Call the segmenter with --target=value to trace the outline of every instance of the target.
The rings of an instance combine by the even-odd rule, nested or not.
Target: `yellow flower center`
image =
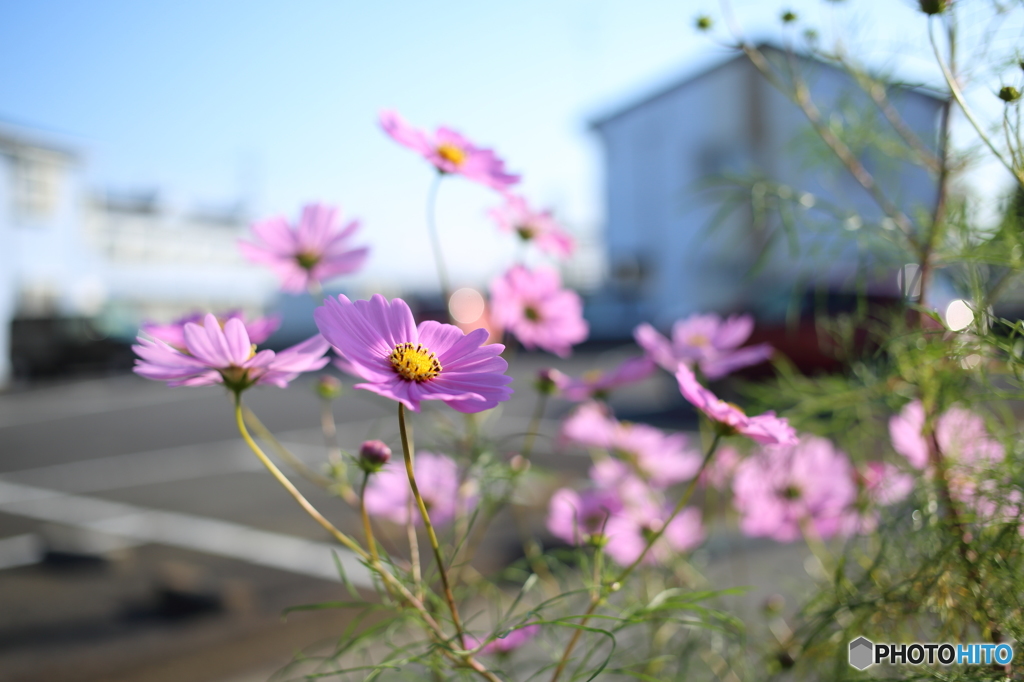
[[[457,166],[461,165],[466,160],[466,153],[463,149],[451,144],[440,144],[437,149],[439,156]]]
[[[409,381],[424,382],[434,378],[441,373],[442,367],[435,354],[420,344],[414,344],[406,342],[395,347],[389,357],[392,366],[401,377]]]
[[[702,347],[709,345],[710,339],[703,335],[699,334],[695,334],[690,337],[689,341],[692,346]]]

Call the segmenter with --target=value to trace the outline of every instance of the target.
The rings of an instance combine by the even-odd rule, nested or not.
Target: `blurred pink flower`
[[[617,459],[629,465],[635,473],[652,486],[659,488],[667,487],[693,477],[700,467],[702,456],[692,449],[686,436],[680,433],[666,434],[654,427],[640,423],[620,422],[597,403],[585,403],[564,421],[562,427],[563,438],[581,445],[606,450]]]
[[[564,358],[571,354],[572,346],[586,340],[590,329],[582,314],[583,308],[581,299],[575,291],[561,288],[560,276],[554,269],[543,267],[531,271],[520,265],[515,265],[503,276],[495,278],[491,283],[491,297],[492,315],[494,322],[509,331],[528,349],[540,348]]]
[[[983,466],[1003,460],[1005,452],[1003,446],[990,435],[981,416],[969,410],[954,405],[937,418],[935,429],[936,442],[943,457],[962,466],[978,464]],[[925,420],[923,407],[920,401],[915,400],[905,406],[898,415],[891,418],[889,424],[890,437],[895,450],[906,458],[911,465],[920,470],[928,466],[929,452],[928,443],[922,434]]]
[[[458,466],[455,461],[445,455],[419,451],[415,457],[413,467],[417,484],[433,525],[442,525],[453,520],[461,504],[469,508],[475,503],[475,499],[465,500],[460,499],[460,486]],[[422,519],[413,498],[404,462],[392,460],[377,473],[371,475],[365,494],[365,507],[370,514],[383,517],[398,524],[406,524],[409,518],[409,509],[413,508],[413,520],[416,525],[422,525]]]
[[[913,489],[915,482],[913,476],[903,472],[897,467],[887,462],[872,461],[865,464],[855,475],[856,482],[862,493],[856,505],[848,510],[841,533],[848,535],[873,533],[877,528],[879,517],[879,507],[892,505],[906,498]]]
[[[547,521],[547,529],[556,537],[570,544],[577,545],[588,542],[591,537],[600,533],[611,516],[622,509],[624,503],[614,489],[590,489],[580,493],[568,488],[561,488],[554,493],[550,499]]]
[[[681,362],[692,369],[696,365],[708,380],[720,378],[738,369],[765,361],[772,356],[773,349],[768,343],[739,348],[741,344],[749,338],[754,326],[753,318],[749,315],[734,315],[725,320],[716,314],[696,314],[673,324],[671,341],[659,333],[648,323],[641,324],[634,331],[635,340],[658,364],[668,371],[674,373]]]
[[[641,554],[651,536],[662,528],[671,512],[671,507],[667,505],[660,508],[652,506],[630,509],[611,518],[606,527],[607,544],[604,552],[621,566],[631,565]],[[645,555],[642,564],[666,564],[675,556],[698,547],[706,539],[701,519],[701,512],[692,506],[684,509],[669,522],[663,534]]]
[[[318,328],[344,359],[344,367],[367,381],[354,386],[397,401],[418,412],[422,400],[440,400],[459,412],[473,413],[492,408],[509,398],[513,391],[507,385],[513,380],[504,374],[508,366],[499,354],[505,349],[501,344],[482,345],[488,333],[480,328],[466,335],[455,326],[432,321],[424,321],[417,327],[408,305],[401,299],[388,300],[377,293],[368,301],[351,301],[343,295],[325,300],[325,305],[316,309],[314,315]]]
[[[606,399],[611,391],[619,387],[644,380],[652,374],[655,368],[654,362],[650,358],[645,357],[629,358],[617,367],[609,371],[595,370],[587,373],[578,379],[567,377],[560,373],[556,377],[556,385],[563,397],[573,401],[583,401],[595,399],[602,400]]]
[[[740,528],[748,535],[770,537],[781,542],[789,542],[801,537],[801,523],[807,523],[824,540],[844,530],[847,513],[856,500],[856,490],[851,466],[845,454],[834,448],[829,440],[807,435],[797,445],[767,447],[739,464],[733,481],[734,505],[741,515]]]
[[[550,211],[539,211],[530,207],[524,198],[517,195],[507,194],[504,206],[490,210],[489,214],[503,232],[515,232],[524,241],[533,241],[540,250],[561,258],[569,258],[575,247],[574,240],[555,220]]]
[[[683,396],[710,419],[724,427],[726,431],[746,436],[762,444],[794,445],[798,442],[795,430],[791,427],[786,419],[777,417],[772,411],[750,418],[739,408],[716,397],[711,391],[700,385],[692,371],[684,364],[680,364],[675,374]]]
[[[160,340],[180,350],[185,350],[186,346],[184,334],[184,328],[187,323],[200,324],[205,318],[205,313],[195,313],[177,319],[167,324],[145,323],[141,326],[141,331],[153,338]],[[239,310],[232,310],[215,316],[222,327],[227,320],[236,318],[242,321],[248,335],[250,342],[257,345],[263,343],[280,325],[280,316],[263,317],[247,321],[243,312]]]
[[[739,452],[736,448],[726,445],[720,445],[700,477],[701,484],[721,490],[725,490],[729,487],[737,467],[742,459]]]
[[[540,624],[520,627],[509,632],[503,637],[498,636],[481,649],[481,653],[502,655],[508,654],[522,646],[534,638],[540,630]],[[472,635],[466,635],[467,648],[474,648],[480,646],[481,640]]]
[[[309,204],[304,207],[298,225],[292,227],[284,216],[278,216],[253,224],[252,231],[256,239],[255,243],[239,240],[239,248],[250,261],[266,265],[281,279],[281,286],[284,291],[297,293],[338,276],[354,272],[362,266],[368,256],[368,247],[349,249],[348,240],[359,227],[358,221],[352,221],[343,227],[339,226],[339,209],[325,204]]]
[[[239,318],[229,318],[222,327],[215,315],[207,314],[202,325],[186,322],[183,327],[185,351],[179,350],[161,340],[139,337],[133,349],[138,356],[134,372],[146,378],[167,382],[169,386],[195,386],[223,383],[233,391],[240,391],[257,384],[270,384],[283,387],[300,373],[322,368],[329,360],[325,355],[330,346],[322,336],[317,335],[304,342],[277,353],[268,349],[257,352],[249,337],[244,324]]]
[[[398,143],[419,153],[443,174],[457,174],[497,190],[503,190],[519,182],[519,176],[506,173],[503,161],[489,149],[479,148],[458,133],[446,127],[438,127],[432,139],[424,132],[409,125],[397,112],[386,110],[379,114],[380,125],[387,134]]]

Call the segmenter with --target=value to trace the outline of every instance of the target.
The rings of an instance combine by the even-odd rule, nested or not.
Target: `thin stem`
[[[366,540],[373,562],[379,562],[379,556],[370,520],[365,503],[365,494],[370,474],[365,474],[360,488],[359,497],[359,506]]]
[[[245,442],[278,482],[287,490],[303,509],[340,543],[371,564],[372,569],[378,573],[386,584],[390,584],[419,614],[435,640],[443,644],[447,639],[440,625],[431,615],[423,603],[366,551],[357,543],[330,523],[295,487],[260,448],[248,432],[243,415],[243,407],[240,395],[236,393],[234,397],[236,423]],[[471,655],[458,655],[443,648],[439,650],[453,662],[469,667],[490,682],[501,682],[500,678],[489,671]]]
[[[452,590],[449,582],[447,570],[441,552],[438,540],[429,516],[427,508],[416,483],[413,464],[413,452],[405,417],[405,404],[399,403],[398,415],[406,469],[413,496],[417,503],[434,555],[440,575],[446,599],[448,603],[460,645],[465,649],[465,637]]]
[[[355,507],[358,502],[351,483],[348,478],[346,465],[342,457],[342,453],[337,434],[337,428],[331,401],[321,398],[321,427],[328,454],[328,458],[338,476],[337,489],[342,498],[351,505]]]
[[[980,123],[967,103],[957,83],[953,74],[942,57],[934,33],[933,22],[929,20],[929,36],[935,57],[950,90],[964,114],[979,136],[993,154],[1011,173],[1020,184],[1024,186],[1024,174],[1021,170],[1014,167],[995,146],[988,134],[983,130]]]
[[[439,172],[432,183],[428,193],[427,208],[427,225],[440,285],[443,303],[447,312],[450,294],[450,283],[441,245],[436,222],[436,207],[438,191],[444,175]]]
[[[540,391],[533,416],[529,425],[527,434],[524,440],[521,456],[525,459],[529,459],[532,452],[533,448],[545,410],[549,395],[542,391]]]
[[[607,597],[610,593],[619,590],[623,582],[643,560],[651,548],[665,532],[668,526],[687,504],[695,491],[700,478],[710,461],[717,448],[721,438],[721,433],[717,432],[706,453],[699,469],[696,473],[677,504],[658,532],[654,533],[648,540],[643,550],[636,560],[622,571],[612,582],[602,586],[600,590],[592,596],[587,610],[583,616],[579,628],[576,628],[554,672],[550,682],[556,682],[564,671],[568,663],[572,652],[582,635],[583,630],[598,607]]]
[[[411,571],[416,594],[422,598],[423,592],[421,562],[418,544],[418,539],[414,523],[414,514],[413,501],[410,497],[407,504],[407,518],[406,527],[410,553]]]
[[[330,479],[312,470],[277,439],[248,406],[243,405],[242,409],[245,422],[249,425],[258,437],[269,445],[275,453],[301,476],[310,482],[324,489],[329,489],[333,483]]]

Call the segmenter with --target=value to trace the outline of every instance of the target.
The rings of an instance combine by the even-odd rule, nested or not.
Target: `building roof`
[[[589,123],[589,128],[598,129],[615,120],[658,100],[668,97],[698,80],[709,76],[741,59],[746,59],[744,53],[738,50],[731,50],[728,54],[706,66],[702,66],[678,79],[653,90],[626,104],[613,109],[592,119]],[[947,98],[945,94],[935,89],[920,85],[910,86],[896,84],[907,89],[943,103]],[[839,69],[835,65],[816,56],[797,52],[797,57],[804,61],[812,61],[831,69]],[[785,49],[763,41],[755,46],[760,51],[770,53],[784,53]]]

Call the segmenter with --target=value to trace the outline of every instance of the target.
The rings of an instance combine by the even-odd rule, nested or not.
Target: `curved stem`
[[[450,584],[446,567],[440,549],[439,543],[428,513],[426,505],[420,493],[414,474],[412,446],[407,427],[405,416],[405,406],[400,402],[398,415],[406,469],[412,493],[417,503],[430,542],[440,575],[446,599],[448,603],[460,645],[465,649],[465,637],[458,611]]]
[[[326,477],[311,469],[277,439],[248,406],[243,405],[242,409],[245,422],[249,425],[258,437],[271,447],[274,452],[301,476],[310,482],[324,489],[329,489],[333,482]]]
[[[933,23],[929,19],[929,37],[936,60],[943,74],[945,80],[953,96],[968,120],[979,136],[993,154],[1011,173],[1020,184],[1024,186],[1024,173],[1014,167],[995,146],[988,134],[983,130],[980,123],[967,103],[960,88],[940,52],[934,33]]]
[[[279,483],[287,490],[303,509],[338,541],[365,561],[369,562],[373,570],[379,574],[386,584],[391,585],[419,614],[435,641],[443,644],[447,639],[440,625],[431,615],[421,600],[414,595],[363,548],[327,520],[295,487],[290,481],[274,464],[253,439],[246,428],[243,416],[243,407],[240,395],[235,392],[234,397],[236,422],[241,435],[249,447]],[[464,665],[470,668],[490,682],[502,682],[499,678],[470,655],[458,655],[442,647],[441,653],[457,664]]]
[[[438,173],[433,182],[428,193],[427,208],[427,225],[442,294],[443,303],[447,314],[450,292],[450,284],[436,223],[436,206],[439,187],[444,177],[443,173]]]
[[[622,571],[614,581],[605,585],[596,593],[592,596],[587,610],[583,616],[579,628],[576,628],[551,678],[551,682],[557,682],[568,663],[571,654],[583,634],[583,630],[598,607],[607,597],[611,592],[619,590],[622,583],[643,560],[653,545],[661,538],[668,526],[687,504],[695,491],[700,478],[710,461],[717,448],[721,438],[721,434],[717,432],[706,453],[699,469],[679,500],[672,512],[662,525],[661,529],[649,538],[643,550],[636,560]]]
[[[423,593],[421,562],[417,534],[413,521],[414,517],[413,501],[410,497],[407,504],[407,518],[406,527],[410,553],[411,570],[414,587],[418,596],[422,599]]]
[[[543,418],[548,398],[548,394],[542,391],[538,395],[538,400],[523,445],[521,456],[528,460],[531,454],[535,440],[539,430],[540,423]]]

